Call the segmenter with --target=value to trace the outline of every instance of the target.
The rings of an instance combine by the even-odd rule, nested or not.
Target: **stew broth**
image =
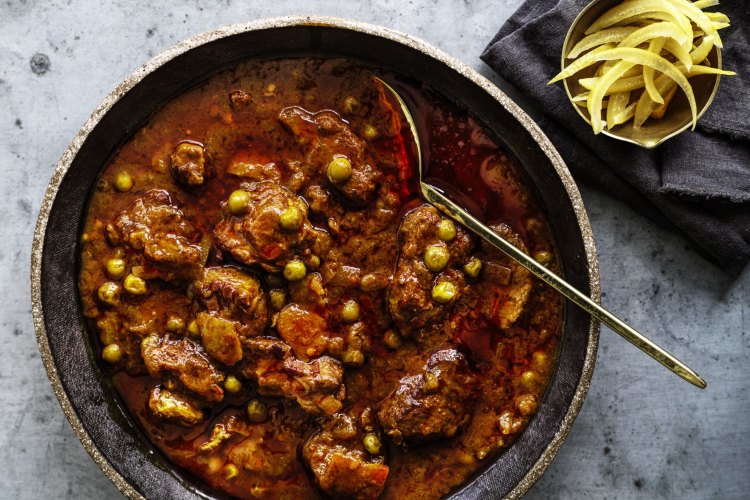
[[[172,460],[215,488],[241,498],[436,498],[451,492],[512,443],[535,414],[554,365],[561,329],[561,298],[522,269],[448,221],[418,198],[408,136],[398,112],[372,76],[378,74],[417,95],[415,113],[427,130],[430,175],[456,188],[491,227],[555,271],[559,270],[549,227],[531,186],[515,163],[467,112],[425,88],[342,59],[299,59],[248,62],[219,74],[167,104],[111,158],[92,193],[82,235],[79,287],[84,311],[97,338],[117,392],[151,441]]]

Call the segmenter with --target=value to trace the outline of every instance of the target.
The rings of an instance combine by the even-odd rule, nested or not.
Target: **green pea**
[[[347,96],[344,101],[344,111],[349,114],[356,112],[360,108],[361,104],[357,98],[353,96]]]
[[[105,304],[110,305],[118,305],[121,291],[119,285],[113,282],[106,282],[100,286],[97,292],[99,300]]]
[[[185,327],[185,323],[183,319],[179,317],[173,316],[168,318],[166,325],[166,330],[170,332],[182,332]]]
[[[549,366],[550,362],[550,358],[545,352],[541,351],[535,351],[532,356],[532,364],[537,370],[542,371],[546,370]]]
[[[298,281],[304,278],[307,272],[305,264],[301,261],[296,259],[291,261],[286,264],[283,273],[285,278],[289,281]]]
[[[332,183],[337,184],[347,181],[352,176],[352,165],[348,158],[339,155],[330,162],[327,168],[327,177]]]
[[[438,237],[443,241],[448,242],[454,239],[456,235],[456,229],[455,225],[452,220],[446,219],[442,219],[438,225]]]
[[[230,480],[234,478],[239,474],[239,470],[237,466],[231,463],[225,465],[223,469],[225,479]]]
[[[194,338],[196,338],[200,336],[200,332],[198,324],[196,320],[191,320],[187,327],[187,331],[190,336]]]
[[[224,389],[231,394],[235,394],[239,392],[242,388],[242,382],[233,375],[228,375],[224,381]]]
[[[477,278],[482,268],[482,261],[476,257],[472,257],[467,264],[463,266],[464,271],[469,277],[473,278]]]
[[[247,211],[250,198],[249,194],[243,190],[236,190],[229,195],[228,202],[228,207],[231,214],[237,216],[244,215]]]
[[[401,346],[401,338],[394,330],[390,329],[384,333],[383,339],[386,346],[391,349],[394,350]]]
[[[248,404],[246,408],[246,412],[248,417],[251,422],[262,422],[266,419],[267,413],[267,408],[264,403],[257,399],[252,399]]]
[[[364,446],[367,452],[373,455],[379,455],[382,447],[380,439],[374,433],[369,433],[364,436],[363,441]]]
[[[432,298],[437,302],[443,304],[449,302],[455,296],[456,292],[456,288],[454,284],[448,281],[444,281],[437,284],[433,287],[432,294]]]
[[[136,276],[130,273],[123,281],[123,287],[129,294],[134,295],[143,295],[147,293],[147,284],[143,279]]]
[[[380,286],[380,280],[376,274],[372,273],[369,273],[361,277],[360,284],[360,289],[366,292],[372,292],[378,290]]]
[[[368,141],[371,141],[378,137],[378,131],[375,127],[370,124],[365,124],[363,128],[363,132],[365,137]]]
[[[108,259],[105,265],[106,274],[113,279],[119,279],[123,277],[126,271],[126,264],[123,259],[115,258],[111,258],[113,259]]]
[[[312,268],[315,269],[319,268],[319,267],[321,263],[321,258],[314,254],[309,257],[309,263]]]
[[[269,299],[271,307],[275,310],[279,311],[285,306],[286,302],[286,295],[284,291],[279,289],[273,289],[269,291]]]
[[[115,364],[121,361],[123,356],[123,352],[121,348],[118,344],[109,344],[103,348],[102,353],[102,357],[107,363],[111,364]]]
[[[533,257],[535,260],[541,264],[546,264],[552,261],[552,253],[548,251],[538,251],[534,252]]]
[[[303,219],[302,212],[298,208],[294,206],[290,206],[280,214],[279,220],[281,228],[288,231],[295,231],[299,229],[302,225]]]
[[[424,379],[423,390],[428,393],[436,391],[439,387],[440,382],[438,378],[433,372],[427,371],[424,375]]]
[[[537,374],[531,370],[526,370],[521,375],[521,382],[524,387],[529,390],[535,388],[539,381]]]
[[[126,172],[119,172],[116,176],[114,181],[114,185],[117,191],[123,192],[127,192],[131,189],[133,185],[133,181],[131,175]]]
[[[343,306],[341,313],[342,320],[346,322],[354,322],[358,320],[360,316],[360,311],[359,304],[353,300],[348,300]]]
[[[365,357],[363,353],[359,350],[347,350],[344,354],[342,360],[345,364],[355,366],[360,366],[365,362]]]
[[[446,266],[450,258],[450,254],[447,248],[442,245],[429,245],[425,251],[424,257],[424,261],[429,270],[435,272],[441,272]]]

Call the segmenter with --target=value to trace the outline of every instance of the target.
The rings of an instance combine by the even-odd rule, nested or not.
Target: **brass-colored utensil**
[[[640,129],[634,129],[630,121],[609,130],[605,128],[601,133],[607,136],[651,149],[691,127],[692,123],[692,115],[685,95],[678,89],[663,118],[647,120]],[[565,57],[572,47],[584,37],[586,29],[600,16],[613,7],[620,4],[623,0],[592,0],[579,14],[571,25],[563,44],[561,59],[561,70],[573,62]],[[690,77],[690,82],[695,96],[699,118],[707,111],[719,88],[720,75],[709,74]],[[564,80],[563,85],[572,106],[586,122],[591,123],[587,108],[576,105],[572,97],[588,91],[578,83],[579,79],[593,77],[597,67],[593,65]],[[721,51],[715,45],[708,56],[708,61],[712,67],[722,69]]]
[[[609,327],[628,341],[685,380],[700,388],[705,388],[707,384],[698,374],[671,354],[638,332],[541,264],[494,232],[445,195],[441,189],[424,182],[422,158],[418,129],[407,105],[398,92],[380,78],[376,79],[391,93],[400,106],[402,113],[408,124],[415,143],[420,189],[424,198],[448,216],[507,255],[512,259],[595,318]]]

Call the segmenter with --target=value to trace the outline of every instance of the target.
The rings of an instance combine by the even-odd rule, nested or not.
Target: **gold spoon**
[[[423,173],[422,156],[417,128],[408,106],[397,92],[384,81],[376,77],[379,83],[392,94],[399,104],[403,115],[409,125],[416,149],[420,189],[424,198],[448,216],[461,224],[469,230],[503,252],[512,259],[595,318],[609,327],[628,341],[685,380],[700,388],[705,388],[707,384],[698,374],[671,354],[641,334],[585,295],[574,287],[494,232],[450,199],[438,188],[423,181]]]

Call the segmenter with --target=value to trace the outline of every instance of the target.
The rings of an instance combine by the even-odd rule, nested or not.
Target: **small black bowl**
[[[120,404],[107,376],[103,374],[89,340],[78,297],[77,280],[79,241],[88,194],[109,157],[165,103],[221,70],[246,59],[301,56],[348,57],[419,80],[470,111],[516,157],[536,187],[554,232],[565,280],[599,301],[599,275],[592,232],[577,188],[559,154],[535,123],[504,93],[472,69],[423,42],[389,29],[336,19],[303,17],[273,19],[228,27],[195,36],[147,62],[108,95],[80,131],[58,163],[43,200],[36,227],[32,255],[32,300],[34,322],[41,355],[53,388],[70,423],[89,454],[125,496],[136,498],[189,498],[217,496],[202,483],[179,470],[149,443]],[[592,374],[598,341],[598,324],[578,308],[566,307],[558,366],[537,413],[517,441],[453,494],[455,498],[486,498],[521,496],[545,470],[566,437],[581,406]]]

